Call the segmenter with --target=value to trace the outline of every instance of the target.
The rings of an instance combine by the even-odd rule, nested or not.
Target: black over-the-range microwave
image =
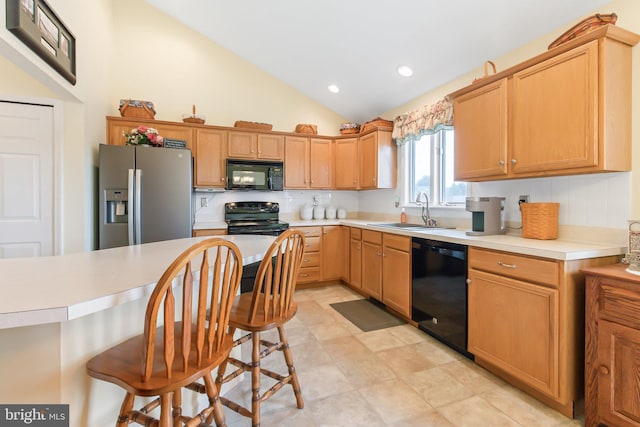
[[[282,191],[284,188],[284,167],[283,162],[271,161],[251,161],[245,160],[227,159],[226,170],[226,189],[231,190],[255,190]]]

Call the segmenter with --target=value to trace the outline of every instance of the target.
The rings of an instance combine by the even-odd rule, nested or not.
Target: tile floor
[[[261,427],[302,426],[306,427],[335,426],[418,426],[422,427],[539,426],[569,427],[583,425],[583,421],[569,419],[509,385],[414,327],[407,324],[365,333],[331,308],[329,304],[362,297],[345,286],[336,285],[296,291],[299,313],[285,326],[301,384],[305,406],[302,410],[297,409],[290,385],[262,405]],[[247,377],[241,384],[223,394],[250,407],[249,381]],[[251,426],[250,421],[225,407],[228,427]],[[281,355],[277,353],[264,361],[264,365],[284,373],[286,369]],[[242,349],[244,359],[248,356],[249,347]]]

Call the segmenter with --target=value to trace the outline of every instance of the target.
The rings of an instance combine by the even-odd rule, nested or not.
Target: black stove
[[[280,234],[289,228],[289,223],[279,221],[279,204],[276,202],[267,202],[250,201],[246,202],[235,202],[225,203],[225,221],[227,225],[229,235],[246,234],[272,235],[275,236]]]

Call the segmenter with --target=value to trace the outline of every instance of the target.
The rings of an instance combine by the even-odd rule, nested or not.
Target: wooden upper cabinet
[[[618,27],[606,25],[530,59],[450,94],[454,102],[455,132],[455,178],[459,180],[477,181],[512,178],[565,175],[610,171],[629,171],[631,167],[631,97],[632,47],[640,41],[640,36]]]
[[[499,177],[507,174],[507,79],[505,78],[456,98],[454,102],[455,119],[454,171],[456,180],[481,177]]]
[[[186,147],[194,151],[194,129],[191,127],[187,127],[177,123],[165,122],[153,120],[111,117],[107,117],[107,143],[113,145],[126,145],[126,134],[130,133],[135,128],[141,125],[157,129],[159,135],[166,138],[177,139],[186,141]]]
[[[584,45],[519,72],[513,75],[513,143],[511,151],[511,166],[513,174],[521,174],[578,168],[592,168],[598,166],[598,145],[597,122],[599,113],[598,92],[598,40]]]
[[[310,188],[321,188],[330,189],[334,187],[333,150],[333,141],[329,139],[324,139],[310,138]]]
[[[257,139],[257,158],[260,159],[280,161],[284,161],[284,136],[280,135],[262,134],[258,134]]]
[[[226,183],[226,169],[227,131],[208,129],[197,129],[195,141],[196,151],[194,173],[194,187],[215,187],[224,188]]]
[[[234,158],[240,158],[257,159],[257,134],[254,132],[250,132],[230,131],[228,135],[228,156]]]
[[[229,157],[236,158],[283,161],[284,157],[284,136],[280,135],[264,134],[254,132],[230,131],[228,139],[228,153]]]
[[[335,144],[335,189],[358,189],[358,138],[347,138],[345,139],[336,139]]]
[[[293,137],[287,136],[285,139],[285,188],[299,188],[304,189],[310,187],[309,164],[310,157],[309,150],[309,139],[305,137]]]
[[[359,188],[365,189],[382,188],[394,188],[396,184],[396,148],[391,136],[391,131],[377,130],[359,137]]]

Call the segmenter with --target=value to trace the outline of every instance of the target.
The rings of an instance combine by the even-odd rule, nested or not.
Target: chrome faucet
[[[424,222],[426,227],[436,227],[437,225],[436,220],[430,217],[429,206],[429,199],[427,193],[422,191],[417,194],[416,203],[418,206],[422,206],[422,218]],[[424,204],[423,202],[422,198],[424,200]]]

